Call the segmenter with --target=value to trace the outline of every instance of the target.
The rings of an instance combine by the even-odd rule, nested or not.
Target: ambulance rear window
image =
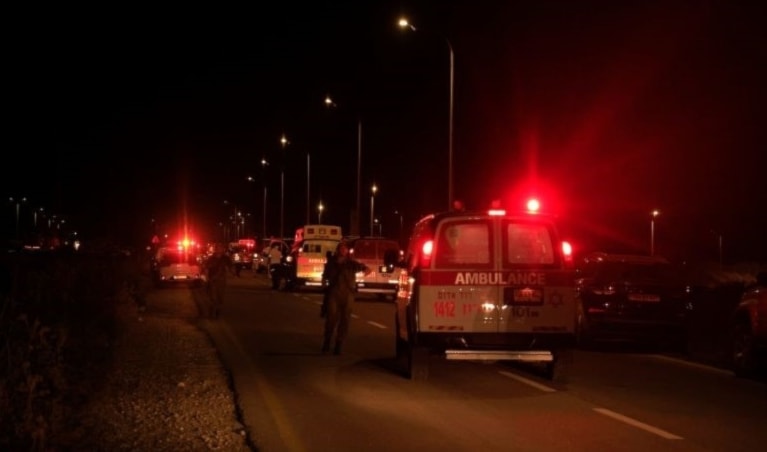
[[[452,222],[446,223],[440,228],[434,253],[436,267],[487,266],[491,266],[491,223],[484,221],[471,221],[469,222]]]
[[[539,265],[554,264],[556,261],[555,251],[551,235],[550,230],[546,224],[528,223],[516,223],[510,222],[505,224],[505,245],[504,253],[507,264],[518,265],[516,264]]]
[[[322,245],[321,243],[305,243],[302,250],[305,253],[321,253],[323,252]]]

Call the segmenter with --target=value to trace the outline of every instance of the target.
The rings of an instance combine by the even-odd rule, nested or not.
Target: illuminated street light
[[[261,159],[262,173],[263,192],[262,215],[262,238],[267,238],[267,230],[266,226],[267,220],[267,188],[265,171],[267,166],[269,165],[268,161],[264,158]]]
[[[449,115],[448,138],[448,211],[451,208],[453,199],[453,121],[454,99],[454,51],[451,43],[446,36],[440,35],[446,42],[449,52]],[[400,18],[398,22],[399,28],[408,29],[415,32],[417,28],[405,18]]]
[[[318,224],[322,224],[322,215],[324,208],[322,201],[320,201],[317,208],[318,210]]]
[[[19,225],[20,217],[20,208],[21,204],[26,203],[28,198],[22,197],[18,198],[10,197],[9,200],[10,202],[15,204],[15,218],[16,240],[18,241],[20,237],[20,229]]]
[[[660,211],[656,209],[651,212],[650,233],[650,255],[654,257],[655,251],[655,219],[660,213]]]
[[[284,173],[285,167],[284,162],[285,158],[284,151],[282,156],[283,162],[281,166],[281,184],[280,217],[280,238],[284,237]],[[283,152],[289,143],[284,133],[283,134],[280,139],[281,145]]]
[[[361,230],[360,226],[361,210],[361,169],[362,147],[362,122],[358,115],[357,124],[357,167],[356,174],[357,178],[356,195],[356,200],[355,221],[351,229],[352,234],[357,234]],[[327,108],[335,108],[337,105],[329,95],[326,95],[324,102]]]
[[[373,236],[374,234],[374,201],[375,195],[378,189],[376,185],[374,184],[373,183],[371,190],[370,216],[370,235]]]

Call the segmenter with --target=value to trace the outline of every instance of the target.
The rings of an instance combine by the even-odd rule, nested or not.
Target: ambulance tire
[[[585,312],[582,302],[578,302],[576,314],[576,342],[578,347],[585,350],[593,348],[594,343],[589,320]]]
[[[423,347],[415,346],[408,344],[408,374],[411,381],[424,381],[428,380],[429,369],[428,368],[428,357],[429,353],[427,348]]]
[[[547,362],[544,365],[544,377],[552,382],[565,383],[573,360],[573,350],[571,349],[552,350],[553,357],[553,361]]]
[[[399,332],[400,331],[399,324],[399,320],[397,315],[395,313],[395,353],[396,361],[398,362],[403,359],[406,354],[407,346],[407,342],[400,337]]]

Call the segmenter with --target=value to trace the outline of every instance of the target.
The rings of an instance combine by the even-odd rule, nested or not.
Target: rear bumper
[[[576,344],[576,338],[574,333],[548,333],[544,334],[522,333],[470,333],[466,334],[438,333],[418,333],[414,345],[427,348],[436,353],[442,353],[450,360],[511,360],[544,362],[552,361],[552,352],[574,348]]]
[[[375,283],[366,282],[362,283],[357,283],[357,293],[368,293],[385,294],[396,295],[398,291],[398,284],[382,283]]]

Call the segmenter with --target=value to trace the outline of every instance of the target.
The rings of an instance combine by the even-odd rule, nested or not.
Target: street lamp
[[[318,207],[318,224],[322,224],[322,215],[324,208],[322,201],[320,201]]]
[[[262,210],[262,231],[263,233],[262,238],[266,238],[267,236],[266,222],[267,216],[267,191],[266,176],[265,174],[266,168],[269,164],[267,160],[263,156],[261,160],[262,172],[263,195]]]
[[[454,53],[452,45],[447,37],[440,35],[446,42],[449,52],[449,115],[448,138],[448,210],[451,209],[453,198],[453,121],[454,99]],[[416,32],[416,27],[410,23],[406,18],[400,18],[398,24],[402,29],[406,28]]]
[[[17,242],[20,236],[19,219],[20,221],[20,207],[22,203],[26,203],[27,199],[26,197],[17,198],[12,197],[8,198],[11,203],[15,203],[15,215],[16,223],[15,221],[16,237]]]
[[[284,174],[285,166],[284,162],[285,158],[284,153],[286,147],[289,143],[284,133],[283,133],[280,139],[280,141],[283,152],[282,158],[283,160],[281,167],[281,201],[280,210],[280,238],[284,237]]]
[[[655,251],[655,219],[661,212],[656,209],[651,212],[650,233],[650,255],[654,257]]]
[[[373,236],[374,234],[373,227],[374,229],[374,198],[378,188],[375,184],[373,184],[371,190],[370,216],[370,235]]]
[[[359,233],[360,229],[361,205],[361,167],[362,145],[362,124],[361,119],[358,115],[357,122],[357,171],[356,200],[355,221],[353,225],[352,234]],[[327,108],[333,108],[337,106],[333,99],[327,94],[324,101]]]
[[[394,213],[395,216],[398,216],[399,220],[399,242],[402,243],[403,241],[403,235],[404,217],[403,212],[399,210],[395,210]]]
[[[310,224],[310,155],[307,150],[306,161],[306,167],[307,171],[306,178],[307,178],[306,185],[306,213],[305,224]]]

